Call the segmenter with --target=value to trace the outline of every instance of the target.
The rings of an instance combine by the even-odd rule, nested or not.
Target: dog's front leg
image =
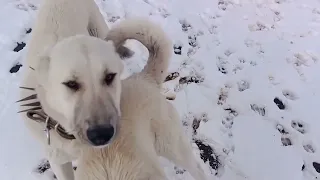
[[[58,180],[74,180],[74,174],[72,164],[71,162],[68,162],[64,164],[58,164],[53,161],[50,161],[50,158],[49,161],[51,168],[57,179]]]

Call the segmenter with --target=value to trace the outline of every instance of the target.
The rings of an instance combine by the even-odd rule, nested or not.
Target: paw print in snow
[[[294,64],[297,68],[298,67],[302,65],[307,66],[309,66],[318,61],[318,58],[314,53],[305,51],[306,52],[300,52],[293,54],[294,58],[287,58],[287,62]]]
[[[287,99],[294,100],[298,99],[297,95],[291,91],[289,90],[283,90],[282,93]]]
[[[239,62],[243,64],[246,63],[246,59],[242,57],[240,57],[239,59],[238,57]]]
[[[314,153],[317,151],[315,149],[311,143],[305,143],[303,146],[304,150],[309,153]]]
[[[181,77],[179,80],[179,83],[182,84],[198,83],[200,83],[204,81],[204,77],[198,76],[189,76],[185,77]]]
[[[206,163],[208,160],[209,162],[209,164],[212,169],[217,170],[220,168],[222,164],[220,160],[218,155],[216,155],[212,147],[203,143],[201,140],[195,140],[195,143],[198,147],[200,151],[200,158]]]
[[[41,160],[40,162],[36,168],[34,168],[33,172],[40,174],[42,174],[51,168],[49,161],[45,159]]]
[[[166,9],[162,7],[163,8],[158,8],[158,11],[160,15],[164,18],[166,18],[171,15],[170,14],[167,10],[168,9]]]
[[[192,28],[191,24],[187,22],[188,21],[184,19],[180,19],[179,22],[181,24],[182,30],[183,32],[187,32],[192,29]]]
[[[227,10],[228,6],[230,5],[232,1],[226,0],[219,0],[218,3],[218,8],[224,11]]]
[[[219,71],[224,74],[227,74],[228,72],[226,67],[225,64],[218,64],[217,66]]]
[[[278,107],[280,110],[284,110],[286,107],[284,103],[277,97],[275,97],[273,101],[274,101],[274,102]]]
[[[223,57],[219,56],[217,58],[218,62],[217,63],[217,67],[220,72],[224,74],[228,74],[227,66],[227,62]]]
[[[111,16],[113,15],[107,17],[110,17],[108,18],[108,22],[114,23],[121,18],[119,17],[121,16]]]
[[[271,29],[269,28],[268,28],[266,24],[263,23],[258,21],[259,22],[257,22],[254,24],[252,24],[248,25],[249,30],[253,32],[254,31],[263,31]]]
[[[28,34],[32,32],[32,28],[30,28],[26,30],[26,34]]]
[[[24,11],[28,11],[30,9],[35,11],[36,9],[37,11],[37,7],[33,4],[30,3],[26,4],[20,3],[16,5],[16,8]]]
[[[188,44],[193,47],[197,47],[198,46],[197,37],[195,34],[192,34],[188,35]]]
[[[254,40],[250,39],[246,39],[245,38],[244,43],[246,46],[247,47],[252,47],[257,44],[256,43]]]
[[[250,65],[255,66],[257,65],[257,62],[254,61],[250,61]]]
[[[231,129],[233,125],[234,121],[233,122],[233,118],[228,116],[229,117],[225,117],[222,121],[223,126],[227,129]]]
[[[174,170],[176,173],[177,174],[183,174],[187,171],[186,170],[179,168],[175,166],[174,165]]]
[[[22,65],[19,63],[15,64],[9,71],[11,73],[17,73],[23,65]]]
[[[276,128],[279,132],[281,135],[281,142],[283,146],[288,146],[292,145],[292,141],[291,141],[289,132],[287,131],[283,125],[279,124],[278,125],[277,123]]]
[[[237,74],[237,72],[243,69],[243,66],[241,65],[235,65],[235,66],[232,71],[234,74]]]
[[[179,75],[179,72],[174,72],[172,73],[171,73],[166,77],[164,82],[170,81],[176,79],[178,76],[179,78],[180,73]]]
[[[218,100],[217,104],[219,105],[223,105],[226,101],[228,97],[228,90],[225,88],[221,88],[220,91]]]
[[[251,109],[256,112],[262,116],[265,116],[266,114],[266,112],[265,107],[259,106],[256,104],[250,104]]]
[[[280,12],[275,12],[275,14],[274,18],[273,18],[275,22],[280,22],[278,21],[282,20],[283,17],[280,15]],[[274,29],[275,28],[273,24],[272,28]]]
[[[195,116],[192,123],[193,133],[195,135],[197,134],[197,130],[199,127],[201,122],[208,122],[208,118],[207,113],[204,112],[197,116]]]
[[[217,31],[218,26],[216,25],[211,25],[208,29],[209,33],[212,34],[218,34],[218,29]]]
[[[288,137],[281,137],[281,141],[284,147],[285,146],[291,146],[292,144],[292,142],[290,138]]]
[[[234,123],[234,119],[237,115],[238,117],[238,112],[235,110],[229,107],[230,108],[224,108],[224,110],[228,112],[228,116],[225,117],[222,121],[223,126],[227,129],[231,129]],[[232,133],[229,133],[229,136],[232,136]]]
[[[230,107],[225,108],[223,109],[228,112],[229,116],[234,117],[238,116],[238,112],[234,109]]]
[[[241,80],[241,81],[237,83],[238,87],[238,89],[240,92],[245,91],[245,90],[250,88],[250,83],[249,82],[245,80]]]
[[[225,50],[224,54],[228,57],[234,53],[235,53],[235,50],[231,49],[226,49],[228,50]]]
[[[188,49],[187,56],[190,57],[196,53],[197,52],[197,48],[192,48],[192,47]]]
[[[289,132],[285,129],[283,125],[279,124],[277,124],[276,127],[277,130],[283,135],[289,134]]]
[[[293,120],[291,122],[291,127],[302,134],[305,134],[306,132],[306,124],[301,121]]]
[[[26,45],[26,43],[22,42],[21,43],[17,42],[17,46],[13,49],[14,52],[18,52],[22,50]]]
[[[174,51],[175,54],[180,55],[182,54],[182,45],[183,47],[182,43],[175,43],[173,47]]]

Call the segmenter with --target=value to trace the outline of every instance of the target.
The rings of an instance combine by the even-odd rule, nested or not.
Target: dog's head
[[[119,56],[116,52],[113,44],[97,38],[79,35],[62,40],[49,50],[45,55],[40,57],[39,65],[36,70],[39,85],[36,89],[41,103],[45,111],[51,116],[50,112],[58,114],[64,118],[54,117],[68,132],[73,134],[84,143],[96,146],[103,146],[108,144],[116,134],[117,126],[120,116],[120,102],[121,86],[120,75],[123,69],[123,65]]]

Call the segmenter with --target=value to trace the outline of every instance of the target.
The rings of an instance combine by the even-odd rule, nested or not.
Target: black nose
[[[106,145],[114,135],[114,127],[110,126],[96,126],[94,127],[90,127],[87,131],[87,136],[90,142],[95,146],[99,146]]]

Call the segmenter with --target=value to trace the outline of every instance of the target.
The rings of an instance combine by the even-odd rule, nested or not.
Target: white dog
[[[140,159],[139,154],[148,156],[141,160],[143,164],[147,162],[152,166],[148,171],[140,173],[147,177],[149,172],[156,173],[154,177],[164,178],[163,172],[155,158],[157,154],[162,155],[186,168],[196,179],[205,179],[204,174],[194,157],[189,143],[184,137],[174,108],[164,98],[160,93],[159,87],[167,74],[168,61],[170,54],[171,44],[164,35],[160,28],[149,25],[148,21],[138,20],[126,21],[109,34],[108,29],[98,9],[93,0],[45,0],[39,10],[37,19],[28,48],[26,63],[31,68],[25,70],[24,78],[22,83],[24,87],[34,87],[38,97],[33,96],[31,91],[23,89],[21,93],[21,98],[34,99],[34,103],[27,104],[27,106],[36,106],[33,110],[41,109],[45,112],[28,110],[28,117],[24,114],[25,123],[32,133],[44,146],[46,154],[52,169],[58,180],[73,180],[74,176],[71,162],[80,157],[80,150],[86,147],[104,147],[112,142],[117,136],[124,137],[122,133],[126,134],[124,126],[118,127],[122,111],[131,118],[140,114],[144,114],[143,118],[158,117],[154,120],[142,119],[132,125],[123,124],[129,127],[141,126],[138,131],[129,130],[141,141],[131,144],[140,148],[143,140],[147,140],[148,148],[142,148],[134,153],[136,160]],[[128,55],[130,51],[122,46],[123,42],[130,38],[139,40],[149,49],[150,55],[148,63],[141,74],[135,75],[121,83],[119,77],[123,68],[121,61],[123,54]],[[121,84],[130,104],[120,106]],[[141,86],[130,95],[133,85]],[[144,105],[151,107],[143,112]],[[102,39],[108,36],[107,40],[113,40],[108,42]],[[133,100],[137,101],[136,106],[132,104]],[[42,131],[47,128],[47,135]],[[135,110],[129,112],[126,108]],[[140,135],[140,128],[144,130]]]
[[[78,148],[83,142],[87,143],[89,140],[79,137],[84,135],[78,132],[80,127],[75,127],[74,120],[81,124],[81,128],[93,127],[92,132],[97,131],[93,125],[102,122],[109,121],[110,127],[103,128],[116,128],[111,125],[116,123],[119,116],[120,88],[119,75],[101,68],[108,67],[115,71],[120,72],[122,68],[119,56],[122,58],[131,56],[133,52],[121,45],[115,50],[111,42],[107,43],[98,42],[104,46],[91,51],[96,52],[99,56],[93,58],[91,65],[84,59],[80,58],[81,52],[86,53],[86,48],[80,50],[75,47],[68,47],[64,55],[60,54],[61,58],[55,53],[54,49],[58,49],[57,44],[66,38],[77,35],[92,36],[102,39],[106,38],[107,34],[109,30],[94,0],[44,0],[40,7],[30,40],[27,45],[26,66],[31,68],[24,69],[24,73],[22,86],[31,88],[25,88],[21,90],[20,96],[26,100],[35,101],[20,107],[22,112],[28,110],[28,116],[24,113],[22,113],[26,125],[34,137],[44,144],[45,152],[53,171],[59,180],[74,180],[71,161],[75,160],[78,156]],[[110,132],[103,143],[99,138],[89,142],[94,145],[106,145],[114,135]],[[103,81],[102,76],[104,76],[105,80],[115,79],[115,83],[111,86],[101,86]],[[47,129],[47,137],[44,131],[45,126],[43,122],[47,122],[46,126],[57,129],[55,131]],[[30,110],[38,110],[43,108],[45,113],[33,112]],[[83,76],[82,82],[75,81],[77,76]],[[77,86],[79,86],[81,93],[73,93]],[[100,78],[98,82],[93,82],[93,78]],[[36,106],[26,110],[24,106]],[[101,55],[99,50],[104,52],[103,57],[99,57]],[[35,88],[37,96],[31,90]],[[79,57],[71,57],[79,53]],[[112,62],[105,59],[112,58]],[[82,90],[86,86],[86,91]],[[36,115],[31,117],[30,114]],[[97,72],[100,70],[105,72]],[[80,69],[81,64],[83,69]],[[82,103],[84,101],[88,103]]]
[[[166,99],[160,92],[161,85],[165,79],[167,72],[169,60],[171,53],[171,43],[160,27],[146,20],[130,19],[132,20],[124,20],[111,29],[107,36],[107,40],[112,40],[116,47],[128,39],[134,39],[139,41],[149,49],[149,58],[147,64],[141,73],[137,73],[122,81],[122,89],[120,105],[121,113],[121,117],[117,127],[117,135],[114,139],[114,141],[104,148],[87,147],[82,149],[82,155],[78,162],[78,168],[76,172],[76,180],[163,180],[167,179],[163,169],[160,164],[158,155],[162,156],[189,171],[196,180],[207,180],[206,176],[200,165],[193,154],[191,146],[183,131],[181,122],[178,114],[175,108]],[[62,51],[56,54],[65,54],[64,49],[70,46],[75,46],[80,43],[77,39],[73,39],[61,46]],[[79,37],[86,46],[95,45],[88,39]],[[113,70],[114,66],[110,67],[106,69]],[[115,63],[113,60],[108,58],[108,61]],[[112,72],[119,72],[117,68]],[[99,48],[93,46],[89,49]],[[105,55],[101,52],[101,56]]]

